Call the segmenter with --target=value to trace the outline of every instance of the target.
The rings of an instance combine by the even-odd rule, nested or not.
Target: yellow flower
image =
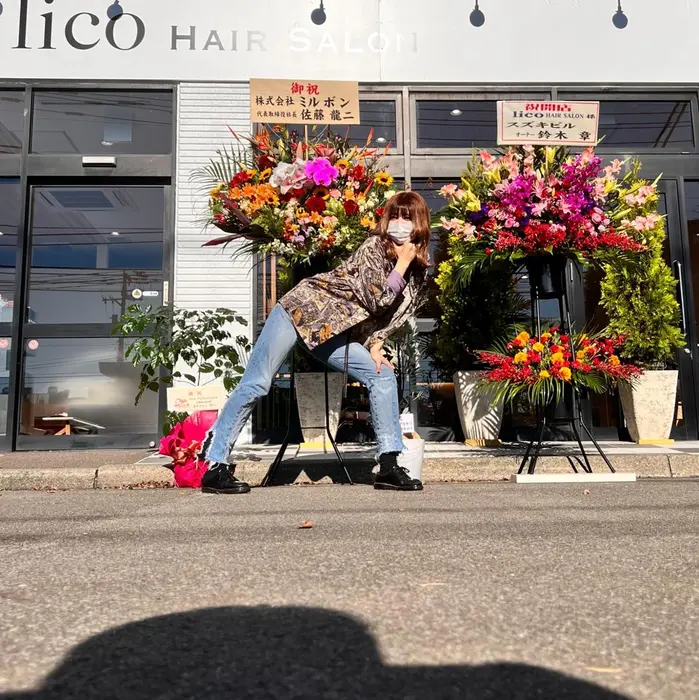
[[[567,367],[564,367],[560,369],[560,375],[564,380],[565,381],[569,381],[571,378],[572,374],[571,369]]]
[[[576,352],[576,359],[579,361],[581,361],[585,359],[585,352],[584,350],[580,350]]]
[[[526,352],[518,352],[514,357],[514,363],[517,364],[523,364],[527,361],[528,357]]]
[[[336,162],[335,166],[340,170],[345,170],[349,169],[350,165],[349,161],[345,159],[340,159]]]
[[[524,343],[528,343],[530,339],[530,335],[527,332],[523,331],[517,336],[517,339]]]
[[[392,184],[394,180],[393,177],[384,171],[376,172],[375,179],[376,183],[381,186],[388,187]]]
[[[561,362],[563,362],[563,356],[562,352],[556,352],[558,353],[553,353],[551,357],[551,361],[554,363]]]
[[[622,363],[621,362],[618,356],[614,355],[612,355],[609,361],[611,366],[618,366]]]
[[[354,188],[348,187],[344,190],[343,194],[343,198],[346,200],[354,200],[355,198],[355,193],[353,189]]]
[[[261,180],[265,181],[270,177],[272,173],[272,168],[268,168],[260,172],[259,176]]]
[[[550,378],[550,375],[548,371],[546,370],[542,370],[541,372],[540,370],[539,377],[542,379],[546,379]]]
[[[545,342],[551,339],[552,335],[552,334],[547,332],[542,334],[541,335],[541,340],[545,341]]]
[[[538,342],[533,344],[532,349],[536,352],[542,352],[545,348],[545,346],[541,343]]]
[[[361,220],[361,225],[366,228],[373,230],[376,226],[375,222],[373,218],[369,216],[364,216]]]

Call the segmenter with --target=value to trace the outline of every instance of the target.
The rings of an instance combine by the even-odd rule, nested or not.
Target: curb
[[[28,468],[0,468],[0,491],[45,491],[172,488],[174,484],[171,470],[164,466],[111,464],[93,468],[84,467]],[[521,458],[513,455],[491,455],[480,453],[472,456],[453,458],[426,458],[423,467],[423,480],[425,484],[446,483],[505,482],[517,471]],[[699,477],[699,454],[666,454],[648,455],[621,454],[610,457],[618,472],[633,472],[640,478],[676,478]],[[346,479],[335,459],[312,463],[299,460],[284,461],[278,472],[278,483],[283,484],[307,485],[341,483]],[[254,486],[259,486],[267,471],[268,464],[257,461],[241,461],[235,475]],[[570,473],[570,466],[565,458],[560,456],[543,456],[537,466],[537,474]],[[371,483],[372,462],[367,460],[347,459],[347,466],[356,483]],[[605,472],[607,468],[599,457],[591,457],[594,472]]]

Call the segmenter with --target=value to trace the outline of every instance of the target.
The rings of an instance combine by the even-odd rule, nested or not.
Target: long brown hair
[[[423,197],[413,191],[404,191],[396,194],[387,202],[382,216],[376,228],[376,234],[381,237],[388,259],[395,259],[396,255],[393,241],[387,233],[388,225],[391,219],[402,218],[412,221],[413,227],[412,241],[418,250],[415,261],[419,266],[425,268],[430,266],[429,253],[429,247],[431,227],[430,211]]]

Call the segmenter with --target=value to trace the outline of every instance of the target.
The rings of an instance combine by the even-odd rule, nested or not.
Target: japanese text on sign
[[[598,138],[599,102],[569,102],[499,101],[498,106],[498,145],[556,145],[581,146],[596,145]]]
[[[191,387],[171,387],[167,389],[167,407],[169,411],[192,413],[196,411],[220,410],[225,402],[228,394],[222,386],[193,386]]]
[[[250,79],[251,101],[251,120],[258,123],[329,124],[360,124],[358,82],[338,81],[311,81]]]

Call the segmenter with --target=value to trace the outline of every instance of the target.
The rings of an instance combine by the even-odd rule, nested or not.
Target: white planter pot
[[[332,449],[325,427],[325,394],[324,373],[320,372],[296,373],[296,393],[300,422],[304,440],[303,446],[310,447],[323,447],[326,451]],[[338,429],[339,417],[342,405],[343,383],[343,373],[331,372],[328,375],[328,402],[330,431],[334,438]]]
[[[620,389],[621,402],[629,433],[633,441],[642,444],[662,443],[668,441],[672,429],[678,380],[678,370],[648,371],[635,382],[634,386],[622,385]]]
[[[504,411],[504,405],[495,403],[496,387],[485,393],[477,386],[482,376],[482,372],[472,371],[462,371],[456,373],[453,377],[458,410],[462,428],[467,444],[483,446],[496,446],[500,444],[499,437]]]

